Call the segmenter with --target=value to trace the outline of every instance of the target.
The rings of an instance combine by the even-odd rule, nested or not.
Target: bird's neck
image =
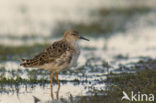
[[[70,46],[76,49],[79,49],[78,41],[77,41],[70,39],[62,39],[64,40],[70,45],[72,45]]]

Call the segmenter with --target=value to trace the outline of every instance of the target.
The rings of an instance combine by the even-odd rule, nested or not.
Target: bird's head
[[[89,40],[81,36],[80,35],[77,31],[73,30],[68,30],[70,31],[66,31],[64,35],[64,39],[66,39],[68,41],[74,41],[75,42],[81,39],[89,41]]]

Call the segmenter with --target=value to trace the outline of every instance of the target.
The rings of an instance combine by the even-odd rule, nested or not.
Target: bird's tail
[[[32,67],[37,63],[32,59],[21,59],[22,62],[24,62],[20,64],[20,66],[27,67]]]

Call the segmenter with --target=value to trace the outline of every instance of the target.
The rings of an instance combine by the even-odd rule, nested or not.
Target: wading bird
[[[53,44],[44,50],[33,58],[31,59],[22,59],[23,63],[19,64],[22,66],[28,68],[28,67],[32,67],[39,68],[51,71],[51,95],[52,99],[54,98],[53,95],[53,74],[56,73],[56,77],[57,81],[59,88],[58,86],[58,90],[59,92],[60,87],[59,74],[59,72],[70,68],[76,64],[80,53],[80,49],[78,44],[78,40],[81,39],[89,41],[89,40],[81,36],[80,35],[77,31],[73,30],[66,31],[62,39],[53,43]],[[58,93],[57,94],[57,99],[58,97]]]

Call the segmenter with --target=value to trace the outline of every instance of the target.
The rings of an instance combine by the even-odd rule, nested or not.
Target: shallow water
[[[10,102],[19,103],[33,103],[33,95],[44,100],[50,100],[50,71],[39,70],[35,68],[31,68],[27,69],[19,66],[20,61],[17,59],[21,57],[30,58],[34,55],[42,50],[44,46],[50,45],[54,41],[59,39],[60,37],[56,38],[52,37],[52,33],[51,33],[53,22],[58,19],[62,21],[65,20],[71,19],[75,22],[92,21],[93,18],[88,18],[90,10],[97,10],[105,5],[107,9],[110,8],[114,5],[111,5],[112,1],[105,1],[103,5],[99,0],[91,2],[96,5],[93,6],[88,4],[89,0],[86,1],[86,4],[80,5],[82,1],[75,0],[70,4],[66,3],[60,4],[56,1],[51,3],[51,1],[43,2],[39,2],[34,7],[32,6],[35,1],[31,2],[21,1],[15,0],[16,2],[12,4],[9,3],[8,9],[4,9],[4,11],[9,12],[10,8],[14,8],[12,14],[8,14],[8,18],[3,17],[0,18],[0,22],[4,23],[9,26],[1,25],[0,28],[0,43],[1,47],[8,48],[9,52],[5,51],[9,54],[4,53],[0,55],[1,59],[0,66],[0,76],[4,81],[1,80],[0,89],[0,103],[12,103]],[[93,90],[96,89],[100,90],[104,90],[106,85],[104,80],[107,78],[107,74],[111,72],[115,73],[128,72],[134,72],[133,67],[141,60],[145,60],[151,58],[156,58],[156,34],[156,22],[155,20],[156,12],[153,10],[149,11],[144,14],[137,14],[125,24],[125,29],[112,32],[108,38],[102,35],[94,37],[99,34],[94,34],[95,36],[86,35],[90,40],[90,42],[80,41],[80,44],[82,48],[81,54],[77,65],[71,69],[60,73],[61,86],[60,93],[60,97],[68,99],[71,95],[75,97],[76,96],[93,95]],[[123,7],[127,7],[124,5],[131,5],[121,1],[121,4],[116,3],[116,5],[122,5]],[[56,80],[54,77],[54,90],[56,93],[57,87]],[[60,8],[54,13],[57,15],[53,16],[50,12],[54,12],[53,8]],[[68,17],[61,19],[65,15],[61,13],[69,13]],[[150,7],[154,8],[153,4],[144,2]],[[16,20],[20,20],[19,24],[15,24]],[[85,8],[87,8],[85,11],[81,12],[80,11]],[[85,13],[84,18],[79,17]],[[19,51],[22,49],[16,48],[21,47],[24,51]],[[30,23],[23,23],[28,20]],[[12,16],[17,13],[17,16]],[[44,5],[46,8],[42,9]],[[43,14],[46,16],[39,16]],[[7,4],[5,0],[4,4]],[[43,6],[39,5],[43,3]],[[2,6],[3,9],[6,6]],[[18,11],[19,9],[23,11]],[[31,29],[34,27],[36,29]],[[13,49],[17,49],[17,53],[16,50]],[[40,44],[42,45],[35,45]],[[11,80],[12,82],[8,81]]]

